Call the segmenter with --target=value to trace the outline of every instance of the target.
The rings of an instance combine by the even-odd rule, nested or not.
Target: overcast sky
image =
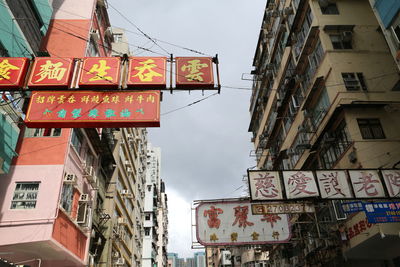
[[[161,108],[161,119],[161,128],[149,128],[149,141],[155,146],[161,147],[162,157],[162,178],[165,182],[169,208],[169,241],[168,252],[176,252],[181,257],[191,257],[194,251],[191,250],[190,219],[190,209],[193,200],[237,197],[243,195],[242,178],[248,168],[255,165],[255,159],[249,156],[252,149],[251,136],[248,129],[250,119],[249,108],[251,90],[246,90],[222,88],[221,94],[213,96],[194,105],[169,113],[171,111],[213,94],[215,91],[197,92],[176,92],[172,94],[165,92]],[[129,32],[139,33],[135,26],[151,37],[177,45],[196,50],[211,56],[218,54],[220,63],[221,85],[226,86],[251,88],[251,82],[242,80],[242,73],[250,73],[266,0],[254,0],[248,1],[236,0],[108,0],[110,5],[108,10],[112,26],[128,29],[127,36],[134,55],[143,56],[161,56],[135,48],[139,45],[161,54],[168,55],[164,50],[177,56],[203,56],[162,42],[158,42],[164,51],[142,35]]]

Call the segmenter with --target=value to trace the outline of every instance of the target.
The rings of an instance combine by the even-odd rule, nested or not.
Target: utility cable
[[[166,115],[177,111],[191,106],[203,101],[216,95],[218,95],[218,93],[214,93],[214,94],[208,96],[201,99],[195,101],[191,103],[186,105],[179,108],[177,108],[173,110],[171,110],[161,114],[162,115]]]

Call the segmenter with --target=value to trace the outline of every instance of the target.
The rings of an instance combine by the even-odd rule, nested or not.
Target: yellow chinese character
[[[149,102],[154,103],[155,102],[155,98],[154,95],[150,95],[146,98],[146,102]]]
[[[76,100],[74,96],[72,95],[68,98],[67,102],[69,103],[73,103],[77,101]]]
[[[63,78],[67,69],[68,68],[62,68],[63,63],[62,62],[52,63],[49,59],[48,61],[47,59],[45,64],[40,66],[40,72],[34,76],[40,76],[40,78],[35,82],[39,82],[47,78],[48,79],[55,79],[59,81]]]
[[[144,65],[142,66],[137,67],[133,68],[139,72],[131,77],[139,77],[140,81],[152,81],[153,79],[153,77],[162,77],[163,75],[153,70],[153,68],[157,67],[157,65],[155,64],[151,64],[155,62],[153,59],[148,59],[148,60],[140,62],[139,63],[140,65]]]
[[[63,95],[62,95],[57,98],[57,102],[60,104],[64,103],[66,97]]]
[[[96,96],[92,96],[91,101],[93,103],[100,103],[100,99],[99,95],[94,95]]]
[[[106,60],[99,60],[99,64],[94,64],[91,69],[86,73],[89,74],[94,74],[94,76],[93,77],[89,79],[89,81],[93,81],[106,80],[111,81],[113,80],[111,76],[104,76],[107,75],[107,70],[111,69],[112,68],[106,65]]]
[[[208,67],[208,65],[204,63],[200,63],[200,60],[192,60],[187,62],[190,64],[186,65],[183,65],[181,68],[182,72],[183,71],[189,70],[189,74],[185,75],[185,79],[186,78],[190,81],[203,81],[203,79],[202,75],[204,75],[204,73],[199,71],[201,70],[200,69],[207,67]]]
[[[132,103],[133,101],[133,97],[131,94],[130,96],[126,96],[125,99],[125,104],[127,102]]]
[[[141,95],[140,94],[137,98],[137,100],[139,103],[143,103],[142,102],[144,99],[145,98]]]
[[[234,232],[232,233],[231,234],[231,239],[232,243],[233,241],[237,241],[238,235],[238,233]]]
[[[36,103],[44,103],[45,99],[45,96],[38,96],[36,99]]]
[[[47,98],[47,103],[49,103],[53,104],[54,100],[55,102],[56,97],[53,95],[49,96]]]
[[[4,59],[0,64],[0,80],[6,79],[10,79],[10,70],[16,70],[20,69],[20,68],[9,63],[8,59]]]
[[[110,103],[110,100],[109,95],[108,97],[107,95],[103,97],[103,101],[101,102],[106,103]]]
[[[90,96],[88,95],[81,97],[81,102],[88,103],[90,100]]]
[[[250,235],[252,236],[252,240],[258,240],[260,234],[256,232],[254,232]]]
[[[112,96],[111,102],[118,104],[116,103],[120,102],[119,97],[120,96]]]
[[[216,234],[214,232],[211,236],[210,234],[210,241],[215,241],[219,240]]]

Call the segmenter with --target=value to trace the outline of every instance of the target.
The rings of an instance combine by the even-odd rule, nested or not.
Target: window
[[[362,73],[342,73],[342,76],[344,83],[345,86],[348,91],[356,91],[360,90],[360,87],[363,91],[367,91],[367,89],[365,81]]]
[[[79,129],[73,129],[73,131],[71,141],[72,146],[73,146],[79,154],[82,148],[83,138],[83,136]]]
[[[330,34],[331,41],[334,49],[352,49],[352,40],[350,32],[344,32],[340,34]]]
[[[384,139],[385,137],[381,124],[379,119],[357,119],[361,134],[363,139]]]
[[[146,214],[145,216],[145,220],[150,220],[151,219],[151,215],[150,214]]]
[[[25,137],[56,137],[61,136],[61,128],[27,128],[25,132]]]
[[[120,33],[115,33],[114,35],[113,33],[114,42],[117,43],[122,42],[122,37],[124,36]]]
[[[146,227],[144,228],[145,234],[145,236],[149,236],[150,234],[150,229],[152,228],[148,227]]]
[[[11,204],[11,209],[34,209],[36,206],[37,198],[39,187],[39,182],[17,182],[13,197]]]
[[[6,50],[2,43],[0,40],[0,57],[8,57],[9,55],[7,49]]]
[[[339,124],[337,128],[333,130],[326,132],[321,143],[320,150],[320,160],[321,168],[329,169],[333,167],[338,159],[345,153],[352,143],[347,127],[345,120],[342,120]]]
[[[92,38],[90,38],[89,46],[88,51],[88,56],[92,57],[96,57],[100,56],[97,46],[97,45],[94,39]]]
[[[337,7],[336,3],[327,3],[327,0],[320,0],[319,3],[321,10],[322,14],[329,15],[334,15],[339,14],[339,11]]]
[[[73,197],[73,185],[71,184],[64,184],[63,186],[61,200],[61,206],[68,214],[70,213],[72,209]]]

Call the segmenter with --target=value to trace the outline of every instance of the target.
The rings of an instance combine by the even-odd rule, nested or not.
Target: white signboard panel
[[[346,171],[342,170],[326,170],[322,171],[316,171],[316,174],[320,190],[321,197],[329,199],[338,199],[342,198],[344,199],[353,197],[349,184],[349,180]]]
[[[250,191],[252,200],[279,200],[283,199],[282,190],[280,181],[279,172],[269,171],[249,171],[248,175],[249,179]]]
[[[385,194],[382,183],[379,177],[378,170],[349,170],[349,173],[354,192],[355,196],[358,198],[376,198],[385,197]]]
[[[196,233],[198,242],[205,246],[232,245],[257,244],[278,243],[289,242],[291,235],[288,215],[284,214],[275,214],[253,215],[251,211],[251,205],[249,201],[225,201],[221,202],[201,202],[196,209]]]
[[[286,195],[288,199],[293,199],[311,197],[318,197],[319,194],[315,179],[312,171],[282,171],[284,182],[285,187]]]
[[[400,199],[400,170],[382,170],[382,175],[384,179],[386,187],[388,191],[390,197],[399,197]]]

